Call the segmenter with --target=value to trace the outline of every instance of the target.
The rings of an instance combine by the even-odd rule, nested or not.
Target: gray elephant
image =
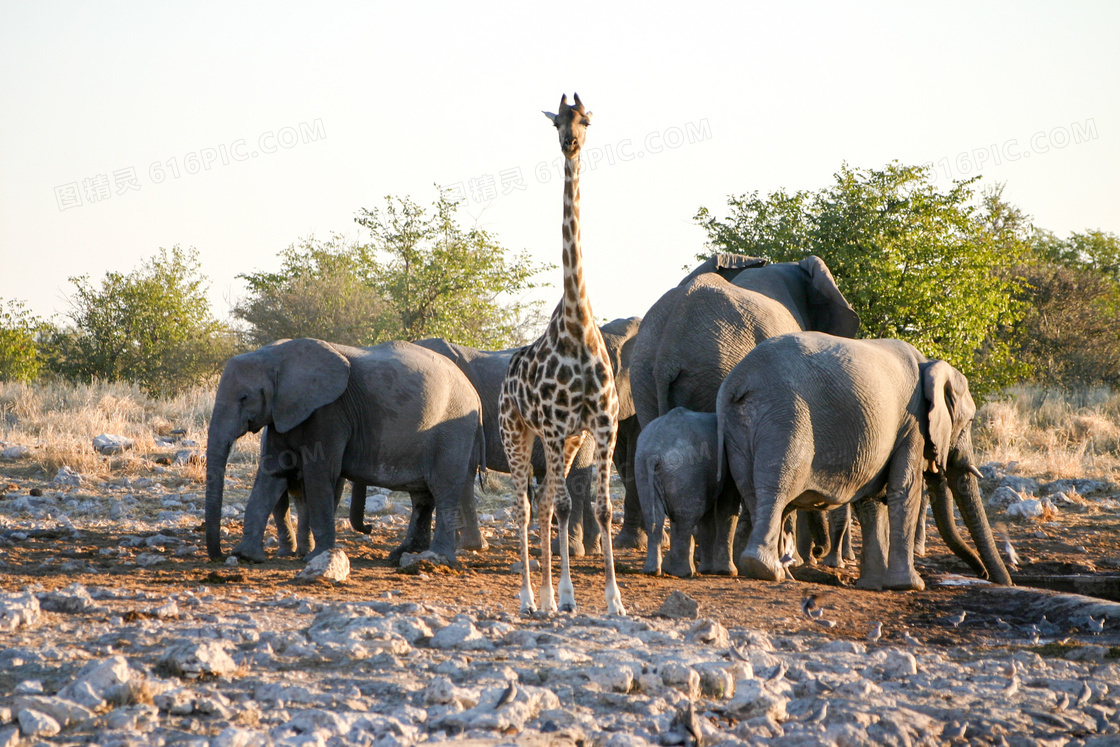
[[[651,422],[640,432],[636,450],[635,471],[643,513],[649,520],[649,539],[644,573],[660,574],[662,570],[671,575],[685,578],[694,575],[697,569],[693,561],[693,536],[696,534],[701,573],[736,575],[736,570],[731,558],[731,541],[741,497],[731,479],[718,479],[717,424],[715,414],[694,412],[683,408],[675,408]],[[666,517],[671,521],[671,543],[668,555],[662,564],[662,531]]]
[[[678,286],[669,290],[651,307],[636,338],[631,365],[631,382],[635,407],[641,428],[678,405],[699,412],[714,412],[719,385],[735,365],[762,340],[784,333],[813,329],[852,338],[858,330],[859,318],[841,293],[825,263],[814,255],[800,261],[772,264],[763,259],[732,254],[717,254],[696,268]]]
[[[344,479],[399,490],[431,494],[437,512],[435,533],[430,543],[432,551],[454,560],[457,507],[472,499],[474,477],[485,453],[479,398],[467,378],[445,358],[410,343],[392,342],[369,348],[355,348],[308,339],[282,341],[232,358],[227,364],[220,381],[208,435],[206,504],[205,515],[208,553],[213,560],[221,557],[220,522],[226,464],[233,442],[247,432],[269,426],[269,451],[262,455],[265,475],[258,481],[246,507],[243,538],[235,551],[244,558],[263,559],[263,529],[292,475],[300,474],[309,529],[315,538],[314,555],[334,547],[334,512]]]
[[[637,426],[629,384],[629,362],[633,341],[640,327],[641,317],[613,320],[600,328],[612,363],[620,407],[618,435],[613,461],[626,488],[623,534],[629,527],[636,536],[643,523],[632,468]],[[414,343],[447,357],[465,374],[477,391],[482,404],[484,430],[486,441],[487,468],[507,474],[509,469],[498,426],[498,400],[511,357],[516,350],[485,351],[450,343],[438,337]],[[574,556],[599,551],[599,526],[590,509],[593,466],[593,443],[586,438],[568,474],[567,483],[573,504],[570,520],[569,549]],[[543,476],[545,467],[543,449],[538,439],[534,446],[533,462],[536,475]]]
[[[1012,583],[996,548],[981,501],[971,439],[975,408],[965,377],[945,361],[928,360],[910,344],[896,340],[850,340],[811,331],[780,336],[760,343],[728,376],[719,390],[717,408],[719,449],[753,519],[753,528],[740,560],[750,576],[774,581],[785,577],[776,546],[783,517],[794,508],[829,508],[852,502],[862,523],[863,546],[859,586],[866,588],[923,589],[925,584],[914,568],[913,551],[923,478],[930,490],[938,526],[949,547],[985,578],[1000,584]],[[979,557],[963,542],[955,526],[950,490],[979,551]]]

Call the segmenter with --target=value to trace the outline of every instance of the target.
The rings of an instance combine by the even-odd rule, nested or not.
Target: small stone
[[[689,631],[688,640],[709,645],[719,648],[727,648],[730,643],[730,637],[727,629],[718,622],[710,619],[703,619],[694,624]]]
[[[773,692],[761,681],[756,679],[741,680],[736,683],[736,692],[725,708],[726,712],[740,720],[745,720],[758,717],[767,717],[776,722],[784,721],[787,716],[786,708],[789,702],[789,698]]]
[[[92,443],[94,450],[104,455],[113,455],[121,453],[133,447],[134,443],[132,439],[123,436],[108,434],[102,434],[93,438]]]
[[[1022,501],[1022,496],[1009,486],[1004,485],[997,488],[988,499],[987,504],[992,508],[996,510],[1005,510],[1010,506],[1018,503]]]
[[[138,555],[135,559],[136,565],[145,568],[164,562],[165,558],[157,553],[143,552]]]
[[[83,479],[80,474],[75,472],[66,466],[61,466],[52,481],[53,485],[77,487],[81,486]]]
[[[0,747],[18,747],[20,739],[20,728],[17,726],[7,726],[5,727],[0,727]]]
[[[906,651],[896,649],[888,652],[887,656],[882,665],[883,677],[894,678],[903,677],[918,674],[917,661],[913,654]]]
[[[20,445],[12,445],[0,451],[0,458],[9,459],[19,459],[25,457],[30,453],[30,449],[28,447]]]
[[[17,717],[23,735],[27,737],[35,737],[39,736],[48,737],[54,736],[60,733],[61,727],[57,721],[48,715],[32,709],[20,710]]]
[[[432,637],[429,644],[432,648],[441,649],[472,650],[489,649],[494,646],[487,638],[480,633],[470,621],[464,620],[447,625],[436,632]]]
[[[319,581],[338,583],[346,582],[350,573],[350,562],[342,549],[333,547],[329,552],[322,553],[311,560],[296,576],[296,582],[311,583]]]
[[[16,695],[40,694],[44,691],[42,682],[38,680],[28,680],[18,683],[12,693]]]
[[[32,593],[23,593],[21,594],[0,594],[0,631],[12,633],[21,627],[31,627],[39,623],[42,617],[41,607],[38,599]]]
[[[690,667],[679,662],[668,662],[659,667],[659,673],[664,684],[683,693],[691,700],[698,698],[700,694],[701,679],[699,673]]]
[[[174,675],[188,678],[211,677],[223,677],[234,673],[237,669],[237,665],[222,646],[217,641],[208,641],[202,642],[188,641],[173,645],[163,654],[159,661],[159,666]]]
[[[673,590],[662,604],[658,611],[658,615],[672,619],[696,619],[699,615],[699,601],[678,590]]]

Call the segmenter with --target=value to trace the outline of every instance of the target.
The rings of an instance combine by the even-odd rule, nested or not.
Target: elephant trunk
[[[210,560],[219,560],[222,556],[220,541],[223,498],[225,475],[228,458],[233,442],[217,434],[212,429],[208,437],[207,451],[205,519],[207,550]]]
[[[953,512],[953,502],[944,473],[935,474],[926,472],[926,483],[933,509],[936,526],[941,537],[952,552],[967,563],[981,578],[988,579],[989,573],[983,562],[973,549],[965,542],[958,529]],[[925,517],[919,517],[919,521],[923,521]]]
[[[988,572],[988,579],[994,583],[1007,586],[1013,585],[1011,578],[998,552],[996,544],[983,507],[978,480],[968,469],[968,464],[950,466],[948,476],[954,497],[981,557]]]

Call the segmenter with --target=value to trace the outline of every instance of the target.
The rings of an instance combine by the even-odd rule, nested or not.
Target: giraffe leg
[[[626,615],[615,575],[611,532],[612,506],[609,490],[610,472],[616,433],[613,427],[595,432],[596,444],[595,469],[597,486],[594,511],[599,524],[604,558],[605,576],[605,596],[608,614],[615,615]]]
[[[542,577],[540,593],[542,611],[552,613],[558,610],[553,586],[551,569],[552,561],[551,534],[551,525],[557,490],[563,488],[562,459],[548,439],[541,437],[544,443],[546,458],[546,473],[538,496],[539,538],[541,545],[541,556],[540,561]],[[566,523],[561,529],[561,557],[565,556]]]
[[[572,498],[567,489],[567,480],[562,478],[559,483],[558,498],[556,503],[559,532],[559,548],[561,560],[561,576],[559,585],[560,611],[575,612],[577,607],[570,571],[570,551],[569,542],[570,520],[572,512]],[[562,470],[565,478],[570,470],[575,457],[583,442],[583,433],[578,436],[567,439],[564,444]]]
[[[532,476],[531,453],[534,436],[516,414],[502,413],[500,432],[510,466],[510,471],[514,486],[513,519],[518,533],[522,570],[522,582],[519,595],[521,615],[531,615],[537,609],[531,585],[528,540],[528,530],[531,506],[529,500],[528,490]]]

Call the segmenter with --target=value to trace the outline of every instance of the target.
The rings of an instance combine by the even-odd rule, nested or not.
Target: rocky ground
[[[504,493],[479,494],[489,550],[462,555],[453,569],[421,563],[402,570],[385,559],[404,533],[408,500],[397,494],[373,500],[375,533],[362,537],[340,523],[338,540],[351,565],[347,581],[300,583],[298,560],[276,560],[260,565],[210,564],[202,547],[202,487],[172,464],[106,482],[68,473],[50,481],[26,459],[0,461],[0,744],[17,744],[184,745],[397,745],[454,740],[471,744],[965,744],[1120,744],[1120,604],[1026,588],[1002,589],[976,583],[935,538],[919,566],[930,588],[919,593],[866,592],[849,588],[855,572],[806,567],[793,571],[797,580],[774,584],[734,578],[654,579],[639,574],[644,554],[621,550],[617,562],[628,618],[605,617],[600,558],[575,558],[573,568],[580,613],[523,619],[518,613],[516,547]],[[1120,565],[1120,487],[1088,481],[1041,484],[990,465],[985,483],[993,523],[1002,522],[1021,559],[1016,578],[1033,582],[1057,574],[1107,576]],[[245,466],[229,482],[225,547],[231,547],[252,475]],[[816,620],[803,615],[800,602],[812,593],[824,613]],[[883,624],[878,640],[867,639],[876,622]]]

